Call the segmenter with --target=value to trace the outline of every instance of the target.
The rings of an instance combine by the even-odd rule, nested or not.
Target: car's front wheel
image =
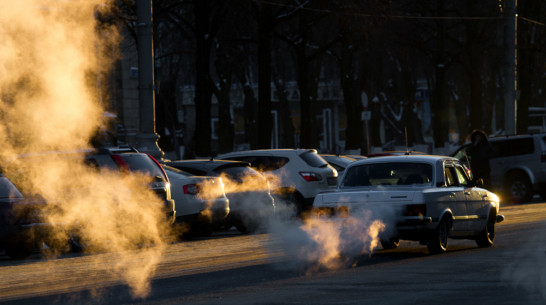
[[[437,227],[434,231],[430,240],[427,246],[430,252],[435,254],[442,253],[446,252],[448,245],[448,240],[449,232],[451,228],[450,223],[445,216],[440,221]]]
[[[496,217],[494,212],[490,213],[490,214],[484,229],[477,237],[476,240],[478,247],[490,247],[493,245],[495,237],[495,227]]]

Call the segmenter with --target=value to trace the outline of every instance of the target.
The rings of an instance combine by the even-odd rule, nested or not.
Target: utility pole
[[[506,135],[516,134],[517,118],[517,36],[517,0],[505,0],[504,15],[504,40],[505,60],[504,75],[505,85],[504,104],[505,108],[504,115],[504,126]]]
[[[159,136],[156,132],[155,125],[155,98],[154,75],[153,29],[152,10],[152,0],[137,0],[137,38],[138,60],[139,74],[138,72],[139,84],[139,105],[140,127],[137,136],[137,146],[140,151],[148,153],[157,159],[161,159],[164,154],[157,144]]]

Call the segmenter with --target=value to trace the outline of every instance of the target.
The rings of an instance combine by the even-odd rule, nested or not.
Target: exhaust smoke
[[[368,210],[358,210],[351,212],[351,216],[345,217],[338,216],[332,217],[321,217],[311,216],[301,221],[295,219],[273,222],[271,224],[271,232],[276,241],[273,246],[280,246],[291,261],[289,265],[291,268],[308,272],[314,272],[322,270],[332,270],[351,266],[357,258],[363,255],[371,255],[377,246],[381,235],[387,227],[385,217],[376,211]],[[274,253],[278,249],[271,249]]]
[[[92,168],[85,164],[83,153],[62,154],[42,152],[49,151],[77,151],[87,147],[96,131],[107,123],[103,115],[105,110],[100,103],[97,76],[108,70],[116,57],[104,52],[110,48],[115,49],[119,36],[113,26],[97,26],[96,12],[107,9],[110,3],[105,0],[73,0],[69,1],[21,0],[0,2],[0,127],[0,166],[6,175],[24,192],[45,200],[48,206],[41,213],[46,221],[53,224],[46,241],[48,255],[55,255],[68,249],[73,241],[85,246],[90,251],[111,251],[118,255],[97,257],[97,265],[108,264],[112,266],[112,274],[116,279],[120,273],[124,281],[130,286],[135,297],[144,297],[149,294],[150,280],[166,245],[169,228],[161,211],[161,201],[145,186],[151,182],[149,177],[142,175],[121,176],[118,172]]]

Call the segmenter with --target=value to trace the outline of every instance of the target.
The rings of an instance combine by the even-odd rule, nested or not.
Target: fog
[[[24,192],[45,200],[48,204],[42,212],[45,221],[53,224],[51,236],[40,245],[47,258],[69,250],[69,236],[77,236],[87,251],[112,251],[114,256],[96,256],[97,264],[109,264],[114,278],[121,276],[131,288],[135,297],[145,297],[150,291],[149,281],[167,243],[168,229],[156,197],[147,189],[148,177],[136,175],[121,178],[120,173],[86,167],[81,153],[66,155],[45,153],[49,151],[77,151],[87,147],[96,131],[106,124],[103,108],[99,101],[98,74],[109,70],[116,54],[104,52],[111,47],[115,50],[119,36],[115,28],[104,26],[97,30],[95,15],[97,11],[108,10],[108,2],[99,0],[48,1],[44,0],[19,0],[0,2],[0,116],[0,159],[4,173]]]

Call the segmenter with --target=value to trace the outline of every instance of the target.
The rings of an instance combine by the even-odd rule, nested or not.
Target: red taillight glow
[[[414,205],[407,205],[406,208],[406,216],[424,216],[426,212],[426,205],[424,204],[418,204]]]
[[[196,195],[197,194],[200,192],[200,188],[198,185],[194,184],[187,184],[189,185],[184,185],[183,188],[184,194]]]
[[[546,162],[546,151],[543,151],[541,155],[541,161],[542,163]]]
[[[169,182],[169,179],[166,173],[161,165],[154,157],[149,154],[147,154],[161,170],[165,179],[166,182]]]
[[[322,179],[321,175],[317,173],[311,172],[299,172],[299,173],[302,177],[304,179],[308,182],[317,181],[321,181]]]
[[[111,155],[111,157],[119,168],[122,173],[126,174],[130,172],[130,168],[128,163],[124,160],[122,156],[115,154],[113,155]]]

